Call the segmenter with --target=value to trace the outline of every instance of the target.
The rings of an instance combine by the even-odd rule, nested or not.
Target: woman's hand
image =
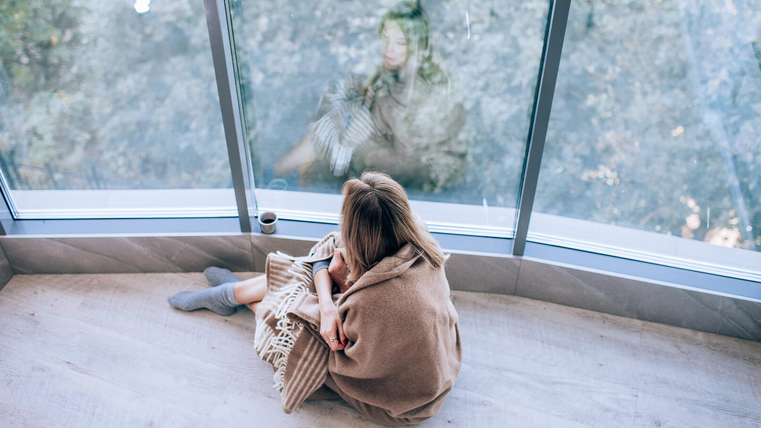
[[[320,334],[332,351],[339,351],[344,349],[347,342],[347,340],[343,330],[343,326],[338,314],[338,310],[335,304],[331,302],[328,302],[320,305],[321,322],[320,329]]]
[[[371,106],[374,99],[375,93],[372,87],[368,87],[365,93],[365,98],[364,105],[367,109]]]
[[[343,293],[347,291],[351,284],[347,284],[346,279],[349,273],[348,268],[345,263],[343,249],[336,248],[334,255],[328,268],[328,272],[331,278],[339,287],[340,292]]]

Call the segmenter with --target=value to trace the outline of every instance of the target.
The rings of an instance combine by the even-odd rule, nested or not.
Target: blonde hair
[[[340,231],[345,248],[346,264],[349,270],[347,281],[353,283],[384,258],[394,254],[407,243],[411,244],[417,254],[421,256],[435,269],[442,267],[446,258],[437,243],[412,211],[403,187],[386,174],[377,172],[366,172],[358,179],[350,179],[343,186],[343,194],[344,200],[342,205]]]
[[[417,66],[413,73],[430,85],[441,85],[446,84],[450,90],[452,83],[450,77],[433,61],[433,48],[431,40],[431,29],[430,20],[426,12],[418,2],[408,1],[401,1],[389,10],[382,18],[377,31],[378,37],[382,37],[383,31],[388,22],[395,22],[400,28],[404,34],[407,47],[408,55],[405,61],[409,60],[412,55],[417,55]],[[383,74],[384,68],[381,64],[376,70],[364,83],[361,88],[360,93],[365,94],[368,88],[378,89],[377,85]]]

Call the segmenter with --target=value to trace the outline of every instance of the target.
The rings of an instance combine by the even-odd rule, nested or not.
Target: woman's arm
[[[350,283],[347,284],[346,280],[348,276],[348,268],[345,262],[343,249],[337,248],[334,253],[334,256],[331,261],[328,268],[329,274],[333,281],[338,287],[340,293],[345,293],[351,285]]]
[[[320,323],[320,334],[326,342],[332,351],[336,351],[343,350],[346,340],[342,324],[338,315],[338,311],[336,306],[332,300],[332,292],[333,282],[327,269],[321,269],[314,274],[315,288],[318,294],[320,314],[321,318]]]
[[[368,77],[362,85],[360,89],[360,94],[365,95],[369,89],[373,89],[377,82],[381,74],[381,69],[379,66],[374,73]]]

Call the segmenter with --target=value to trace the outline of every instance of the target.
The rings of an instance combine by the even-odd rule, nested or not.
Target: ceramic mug
[[[276,228],[276,224],[278,219],[277,215],[273,212],[265,212],[259,215],[258,220],[260,227],[262,233],[267,234],[271,234],[275,232]]]

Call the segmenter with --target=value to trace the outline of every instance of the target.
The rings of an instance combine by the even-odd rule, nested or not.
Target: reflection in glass
[[[541,172],[535,211],[671,235],[728,247],[761,250],[761,51],[761,3],[755,1],[669,1],[647,2],[622,0],[614,1],[573,2],[564,47]]]
[[[0,17],[0,163],[15,198],[25,199],[29,191],[229,188],[231,182],[203,2],[184,0],[165,2],[142,0],[101,1],[93,0],[31,0],[4,3]],[[225,205],[236,207],[231,193]],[[18,207],[22,212],[26,207],[19,201]]]
[[[258,189],[338,194],[345,179],[369,168],[387,171],[408,190],[411,200],[465,204],[479,208],[479,215],[470,222],[512,227],[512,211],[515,207],[548,10],[547,1],[511,2],[498,1],[378,2],[343,1],[313,2],[306,6],[296,0],[273,3],[254,0],[239,0],[232,3],[236,51]],[[256,198],[261,205],[272,193],[259,191]],[[291,198],[282,197],[277,204],[291,203]],[[311,208],[317,211],[332,211],[325,206]]]
[[[380,55],[384,62],[368,77],[349,74],[341,84],[330,87],[321,99],[315,119],[308,126],[308,132],[295,146],[274,163],[275,171],[281,174],[297,169],[302,175],[307,175],[318,157],[327,162],[330,170],[336,176],[344,176],[352,163],[385,170],[409,185],[416,181],[438,190],[461,177],[467,150],[467,143],[458,138],[465,124],[465,113],[461,101],[455,98],[451,80],[434,60],[430,38],[430,21],[424,10],[413,2],[401,2],[385,14],[381,20],[378,32],[381,43]],[[365,163],[352,158],[356,149],[358,157],[364,158]]]

